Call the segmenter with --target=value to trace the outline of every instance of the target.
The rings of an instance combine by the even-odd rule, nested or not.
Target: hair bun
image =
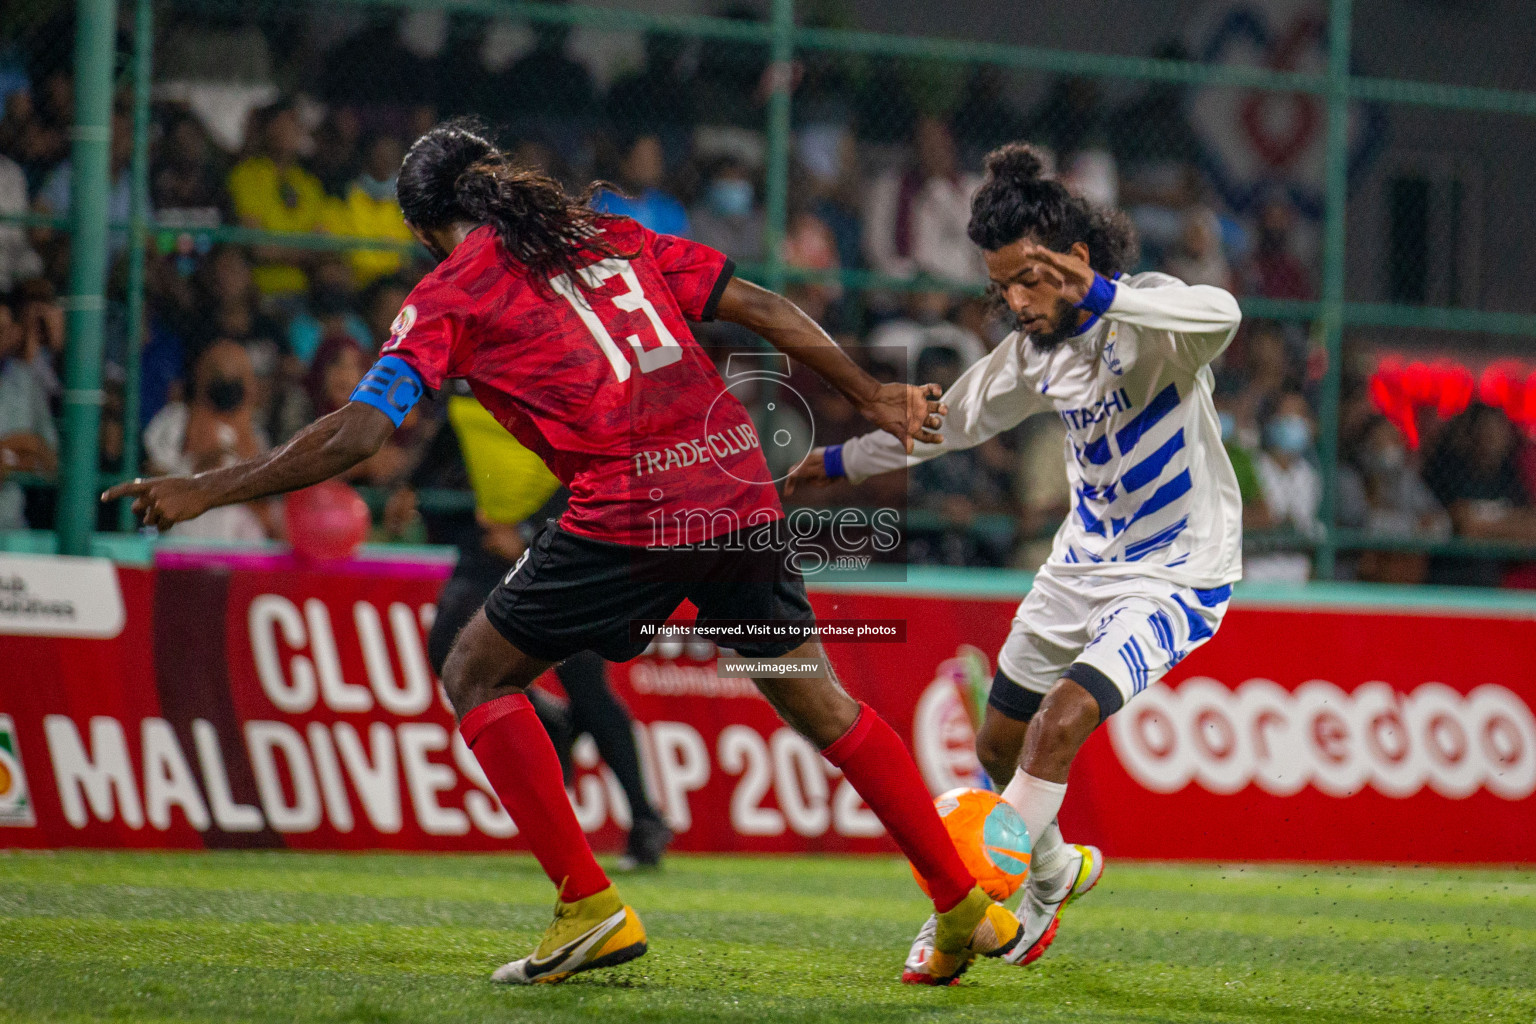
[[[986,170],[992,178],[1021,182],[1040,180],[1046,166],[1045,158],[1035,147],[1024,143],[1010,143],[991,152],[985,159]]]

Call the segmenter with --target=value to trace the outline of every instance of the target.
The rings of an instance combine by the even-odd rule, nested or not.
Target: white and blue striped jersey
[[[892,435],[873,431],[841,446],[842,468],[852,482],[979,444],[1036,413],[1054,411],[1067,427],[1065,451],[1073,508],[1057,533],[1047,568],[1058,576],[1152,577],[1190,588],[1213,588],[1236,582],[1241,576],[1241,499],[1212,400],[1213,376],[1208,364],[1227,346],[1240,324],[1240,310],[1232,295],[1216,286],[1190,286],[1161,273],[1144,273],[1097,285],[1100,296],[1114,295],[1077,334],[1052,350],[1042,351],[1017,331],[968,369],[943,397],[949,407],[941,445],[919,444],[909,457]]]

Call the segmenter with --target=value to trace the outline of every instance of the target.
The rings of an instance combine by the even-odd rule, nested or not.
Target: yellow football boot
[[[1023,932],[1022,926],[1014,914],[978,887],[951,910],[932,916],[920,935],[921,955],[910,956],[904,967],[902,981],[909,984],[948,985],[956,983],[978,955],[1000,957],[1010,952],[1018,942]],[[914,944],[914,955],[919,951]]]
[[[494,973],[493,980],[504,984],[531,984],[559,982],[577,973],[622,964],[643,955],[647,949],[646,932],[636,913],[621,901],[615,886],[611,886],[579,901],[567,903],[557,901],[554,920],[532,955],[505,965]]]

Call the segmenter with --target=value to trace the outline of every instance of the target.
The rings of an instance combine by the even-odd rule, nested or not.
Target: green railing
[[[1323,72],[1295,72],[796,25],[794,0],[772,0],[766,22],[648,13],[636,10],[489,0],[345,0],[355,4],[410,9],[433,9],[618,31],[647,32],[763,45],[770,59],[764,129],[766,144],[766,261],[743,272],[774,287],[793,281],[834,279],[851,288],[901,289],[947,287],[941,282],[888,279],[855,270],[816,275],[784,266],[779,245],[787,227],[792,101],[791,62],[801,53],[820,51],[880,58],[907,58],[967,65],[984,64],[1048,73],[1311,95],[1323,100],[1327,114],[1321,299],[1311,302],[1244,299],[1248,316],[1317,322],[1328,358],[1319,401],[1323,536],[1314,546],[1320,576],[1328,576],[1338,550],[1401,549],[1468,555],[1536,555],[1518,546],[1461,541],[1388,540],[1336,528],[1338,433],[1344,328],[1366,326],[1536,336],[1536,315],[1464,309],[1347,302],[1345,276],[1349,104],[1359,101],[1536,117],[1536,93],[1349,75],[1352,0],[1328,0],[1327,65]],[[64,445],[59,482],[58,531],[61,551],[80,554],[88,544],[97,488],[97,427],[102,399],[102,349],[106,238],[111,226],[128,229],[131,244],[127,280],[129,370],[125,384],[127,466],[137,463],[138,372],[146,242],[156,232],[180,227],[153,223],[149,216],[147,150],[154,13],[153,0],[135,0],[132,9],[133,56],[126,79],[134,102],[133,213],[127,225],[109,225],[105,197],[108,192],[107,131],[118,7],[112,0],[78,0],[72,206],[68,219],[6,216],[0,222],[66,227],[75,241],[68,300]],[[324,235],[288,235],[226,226],[195,229],[210,241],[330,249],[362,248],[409,251],[409,246]]]

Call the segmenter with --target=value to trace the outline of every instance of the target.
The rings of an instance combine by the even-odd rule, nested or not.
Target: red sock
[[[611,884],[592,854],[565,792],[559,759],[553,745],[527,697],[520,693],[500,697],[476,707],[461,721],[460,732],[481,765],[500,800],[529,843],[533,853],[565,902],[573,902],[606,889]]]
[[[939,817],[912,757],[893,729],[862,701],[860,715],[847,732],[822,752],[829,762],[842,769],[849,781],[889,831],[903,852],[928,882],[935,906],[941,913],[952,908],[967,896],[977,883],[965,867]]]

